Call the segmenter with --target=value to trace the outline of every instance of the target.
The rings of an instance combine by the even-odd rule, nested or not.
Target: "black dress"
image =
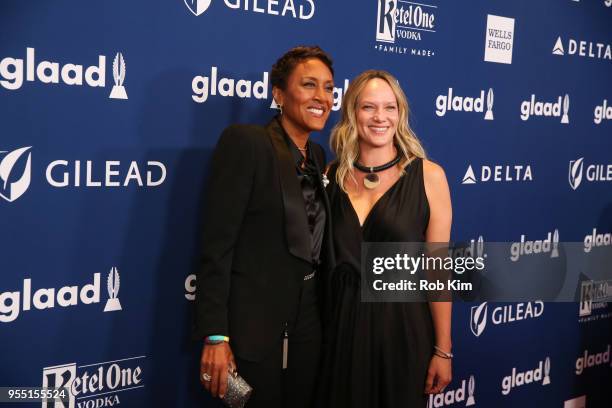
[[[331,275],[331,320],[327,326],[323,371],[320,378],[319,407],[380,408],[400,408],[426,407],[426,397],[424,393],[426,373],[432,354],[434,342],[434,332],[428,303],[361,303],[360,298],[360,265],[362,241],[375,242],[423,242],[429,219],[429,207],[424,188],[422,159],[415,159],[407,166],[405,174],[377,201],[361,227],[356,213],[347,195],[335,182],[335,165],[330,169],[328,190],[330,194],[336,256],[336,267]]]

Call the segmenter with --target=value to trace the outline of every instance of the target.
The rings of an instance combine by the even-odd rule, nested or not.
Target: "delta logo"
[[[0,86],[10,91],[16,91],[22,88],[25,82],[36,82],[41,84],[50,85],[87,86],[93,88],[105,88],[107,84],[106,76],[107,72],[107,56],[98,54],[97,62],[91,65],[78,64],[69,62],[60,62],[49,60],[36,61],[36,48],[26,47],[25,58],[5,57],[0,61]],[[129,99],[124,85],[126,78],[126,62],[122,52],[117,52],[113,59],[112,66],[112,75],[114,84],[107,98],[114,99]]]
[[[529,182],[533,181],[533,174],[531,165],[527,164],[507,165],[483,165],[475,171],[473,165],[469,164],[461,183],[466,185],[491,182],[495,183],[504,182]]]

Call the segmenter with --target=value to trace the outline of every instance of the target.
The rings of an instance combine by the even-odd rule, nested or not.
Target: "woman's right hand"
[[[227,342],[222,342],[218,344],[205,344],[202,352],[200,364],[200,380],[206,390],[210,392],[213,397],[223,398],[227,390],[228,376],[228,371],[234,371],[236,366],[231,348]],[[204,379],[204,373],[211,377],[209,381]]]

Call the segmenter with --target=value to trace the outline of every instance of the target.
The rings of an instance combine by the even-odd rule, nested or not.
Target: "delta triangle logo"
[[[561,55],[561,56],[565,55],[565,54],[562,42],[561,37],[559,36],[554,46],[552,53],[555,55]]]
[[[473,170],[471,165],[469,165],[467,170],[463,178],[462,183],[463,184],[476,184],[476,178]]]

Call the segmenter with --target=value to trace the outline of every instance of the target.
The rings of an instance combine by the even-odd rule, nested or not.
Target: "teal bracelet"
[[[218,335],[213,335],[206,337],[205,340],[208,343],[213,343],[228,342],[229,344],[229,338],[228,336]]]

